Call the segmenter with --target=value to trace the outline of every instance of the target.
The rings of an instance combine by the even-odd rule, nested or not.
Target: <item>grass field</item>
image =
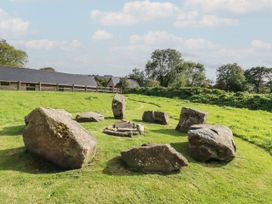
[[[112,94],[80,93],[15,92],[0,91],[0,203],[119,203],[198,203],[244,203],[272,203],[272,158],[270,154],[272,150],[272,113],[261,111],[253,111],[242,109],[190,103],[182,100],[143,96],[139,95],[127,95],[127,110],[126,119],[144,124],[146,129],[146,135],[133,138],[121,138],[104,135],[102,132],[103,128],[115,122],[112,117],[111,106]],[[24,126],[23,117],[31,111],[40,106],[65,109],[73,114],[83,111],[98,111],[104,114],[106,118],[104,122],[82,124],[85,128],[96,136],[98,141],[98,149],[94,162],[82,169],[69,171],[62,171],[51,164],[25,151],[21,135]],[[190,158],[187,152],[187,138],[185,134],[181,134],[174,131],[182,105],[209,112],[208,122],[229,125],[236,136],[237,156],[233,161],[227,164],[214,162],[206,164],[197,162]],[[180,173],[168,175],[134,173],[126,170],[118,157],[121,151],[147,142],[162,143],[168,143],[187,157],[190,162],[189,166],[183,169]],[[140,122],[143,110],[159,110],[168,112],[171,117],[170,125],[164,126]]]

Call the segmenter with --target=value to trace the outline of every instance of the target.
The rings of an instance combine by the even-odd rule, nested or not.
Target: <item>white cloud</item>
[[[112,33],[102,30],[97,30],[93,35],[93,37],[92,35],[93,40],[99,41],[103,41],[112,39],[113,37]]]
[[[40,39],[38,40],[27,40],[12,41],[11,43],[14,45],[19,47],[20,48],[30,50],[48,50],[59,49],[65,51],[72,51],[73,49],[77,49],[81,47],[82,46],[80,42],[81,41],[75,40],[69,42],[67,41],[57,41],[45,39]]]
[[[256,50],[261,49],[265,49],[267,50],[272,48],[272,44],[264,42],[265,41],[259,40],[253,40],[251,43],[251,47]]]
[[[17,35],[22,36],[20,35],[25,35],[28,33],[30,24],[29,22],[21,19],[22,18],[15,17],[11,15],[2,9],[0,7],[0,34],[4,36]]]
[[[148,0],[143,0],[145,1],[136,1],[125,3],[121,11],[115,12],[104,12],[97,10],[93,10],[91,13],[91,17],[94,19],[98,19],[101,24],[106,25],[132,25],[137,24],[144,21],[150,21],[154,20],[170,18],[171,17],[175,17],[179,10],[179,8],[173,4],[169,2],[152,2]]]
[[[239,24],[239,20],[238,19],[228,18],[221,18],[214,15],[200,15],[198,11],[191,11],[186,13],[186,12],[179,15],[178,15],[175,23],[175,26],[180,26],[199,27],[208,27],[221,26],[225,25],[228,26],[233,25],[237,25]]]
[[[236,13],[244,13],[268,9],[272,10],[272,0],[186,0],[185,5],[185,7],[202,9],[201,10],[206,12],[215,11],[228,11]]]

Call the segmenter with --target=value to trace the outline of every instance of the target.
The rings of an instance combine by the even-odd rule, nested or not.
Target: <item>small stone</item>
[[[76,117],[76,121],[80,123],[87,122],[99,122],[104,120],[104,116],[102,114],[95,112],[84,112],[82,113],[78,113]]]
[[[159,124],[166,125],[169,123],[169,115],[167,113],[156,111],[146,111],[143,113],[142,120],[146,122],[155,123]]]

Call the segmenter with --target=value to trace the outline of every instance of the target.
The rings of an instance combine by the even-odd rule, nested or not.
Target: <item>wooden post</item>
[[[57,82],[56,87],[56,91],[59,91],[59,84]]]
[[[42,91],[42,84],[43,83],[39,82],[39,91]]]
[[[18,83],[17,90],[21,90],[21,82],[19,80]]]
[[[73,83],[72,85],[72,92],[74,92],[74,89],[75,85]]]
[[[87,92],[87,85],[85,85],[85,92]]]

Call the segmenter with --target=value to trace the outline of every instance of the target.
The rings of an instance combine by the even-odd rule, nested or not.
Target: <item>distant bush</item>
[[[211,104],[222,106],[229,106],[242,108],[246,108],[256,110],[261,110],[272,111],[272,94],[251,94],[247,92],[235,92],[237,93],[223,91],[218,89],[200,88],[196,87],[188,88],[179,88],[181,89],[169,88],[157,87],[155,88],[141,88],[131,89],[126,92],[130,93],[141,94],[145,95],[165,97],[172,98],[179,98],[189,100],[193,102]]]

